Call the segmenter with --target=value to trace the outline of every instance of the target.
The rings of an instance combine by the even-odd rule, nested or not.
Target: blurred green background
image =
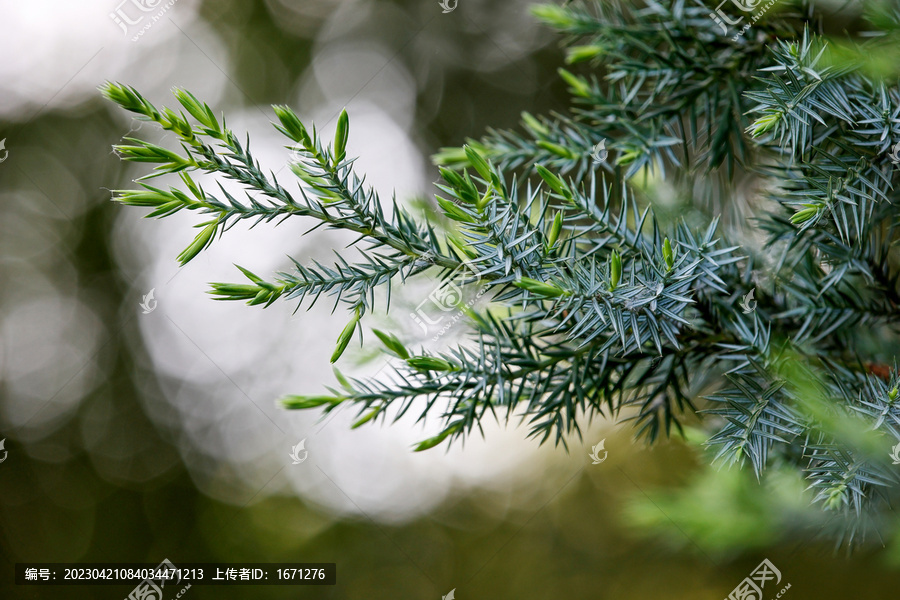
[[[413,456],[409,447],[430,431],[408,421],[350,431],[351,413],[328,420],[282,412],[271,401],[284,393],[311,393],[332,380],[327,357],[344,322],[326,309],[293,314],[289,302],[265,310],[212,302],[204,282],[238,280],[232,261],[262,274],[290,266],[285,255],[322,260],[348,240],[332,233],[301,238],[307,223],[239,230],[179,272],[174,257],[192,236],[190,216],[174,224],[139,221],[140,213],[111,204],[109,189],[127,187],[146,171],[122,164],[109,148],[132,130],[165,143],[166,137],[102,102],[95,87],[110,78],[136,87],[158,105],[173,105],[168,88],[185,86],[222,113],[236,132],[250,131],[252,146],[283,182],[288,151],[269,125],[272,104],[287,104],[328,132],[344,105],[351,115],[350,153],[386,199],[395,187],[402,202],[427,197],[438,177],[428,158],[442,146],[459,145],[490,127],[516,127],[520,113],[566,112],[570,102],[555,70],[563,64],[559,41],[528,15],[528,2],[489,3],[460,0],[456,10],[443,14],[437,1],[239,0],[156,2],[72,2],[0,0],[0,135],[9,153],[0,168],[0,429],[9,456],[0,465],[0,598],[125,598],[131,588],[13,586],[15,562],[336,562],[336,587],[191,587],[184,598],[439,598],[455,588],[457,598],[723,599],[765,557],[780,569],[788,598],[888,597],[900,582],[900,548],[889,543],[898,523],[884,523],[886,547],[875,539],[848,558],[818,536],[830,526],[808,510],[804,484],[776,468],[760,485],[748,472],[715,472],[699,443],[674,440],[649,448],[633,441],[627,424],[585,423],[585,441],[572,437],[568,451],[526,439],[527,427],[486,424],[486,439]],[[352,374],[375,374],[385,362],[366,346],[347,370]],[[293,466],[287,453],[304,438],[310,460]],[[593,466],[586,453],[604,438],[609,460]],[[411,307],[428,293],[428,283],[403,291]],[[118,11],[142,21],[122,31],[111,15]],[[139,303],[152,288],[159,309],[144,315]],[[392,325],[415,337],[416,326],[395,316]],[[136,42],[129,39],[151,22]]]

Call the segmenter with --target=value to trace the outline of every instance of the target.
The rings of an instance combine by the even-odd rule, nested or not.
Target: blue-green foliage
[[[185,264],[240,219],[259,223],[301,216],[320,226],[355,232],[361,258],[303,267],[265,279],[241,268],[249,282],[212,284],[216,298],[268,305],[282,297],[310,306],[325,295],[350,315],[333,361],[375,306],[375,291],[389,286],[424,273],[443,281],[476,281],[489,290],[490,311],[468,313],[474,340],[438,353],[413,353],[392,333],[377,334],[398,363],[391,377],[374,380],[346,379],[327,396],[290,396],[283,401],[288,408],[358,408],[361,424],[388,414],[401,418],[415,403],[424,418],[440,406],[443,432],[417,446],[420,451],[471,434],[486,414],[524,415],[534,436],[564,444],[583,416],[602,414],[633,420],[638,434],[652,441],[700,415],[721,464],[749,464],[759,477],[775,457],[803,471],[823,508],[846,515],[850,540],[860,531],[852,516],[882,510],[896,493],[897,472],[888,468],[888,449],[900,440],[899,380],[889,350],[897,344],[896,171],[889,152],[900,140],[900,92],[895,74],[880,72],[865,57],[897,49],[900,13],[889,5],[872,1],[866,14],[873,35],[857,40],[830,41],[816,33],[822,24],[815,3],[772,10],[741,37],[722,36],[707,7],[680,1],[592,1],[535,8],[535,14],[563,34],[573,72],[560,70],[574,98],[570,112],[546,118],[524,114],[520,131],[495,131],[434,156],[443,176],[435,200],[453,228],[422,222],[394,201],[387,216],[382,199],[358,177],[344,151],[351,131],[348,114],[342,112],[334,141],[324,140],[286,107],[274,107],[278,129],[300,150],[292,168],[300,184],[291,192],[263,173],[248,148],[207,106],[180,89],[175,97],[198,124],[168,109],[158,110],[131,87],[110,83],[101,90],[110,100],[180,136],[182,154],[137,139],[116,148],[124,160],[157,163],[156,174],[179,172],[186,189],[116,191],[116,201],[151,208],[157,218],[188,208],[207,216],[196,239],[178,258]],[[243,185],[248,200],[202,189],[190,177],[192,170],[215,174]],[[655,218],[653,186],[665,183],[682,202],[684,220]],[[757,220],[739,223],[722,213],[738,195],[757,209]],[[606,143],[610,158],[598,161],[593,151]]]

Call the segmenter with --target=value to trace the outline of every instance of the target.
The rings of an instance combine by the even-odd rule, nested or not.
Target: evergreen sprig
[[[717,464],[750,466],[759,478],[772,462],[792,465],[808,478],[815,503],[844,517],[841,535],[853,543],[867,532],[867,519],[897,497],[897,476],[886,464],[889,448],[900,441],[900,377],[893,365],[898,344],[898,278],[895,147],[900,148],[900,93],[895,72],[878,71],[865,56],[888,49],[900,30],[900,12],[876,1],[867,3],[865,37],[833,40],[822,35],[826,14],[813,2],[765,14],[746,35],[723,35],[704,5],[680,0],[586,1],[536,7],[535,14],[563,35],[570,70],[559,70],[574,100],[571,111],[541,117],[523,113],[521,130],[497,131],[434,155],[442,176],[435,202],[451,227],[418,220],[393,199],[389,207],[357,174],[347,152],[350,118],[342,111],[333,140],[325,140],[287,107],[275,106],[276,128],[295,146],[297,190],[288,191],[263,171],[249,150],[210,108],[182,89],[174,92],[186,114],[157,108],[131,87],[109,83],[101,91],[116,104],[178,135],[180,152],[132,138],[116,148],[124,160],[156,164],[152,176],[177,172],[184,186],[165,190],[141,182],[142,189],[116,191],[115,200],[162,218],[186,208],[204,215],[199,234],[178,259],[185,264],[240,219],[261,223],[302,216],[314,226],[355,232],[358,257],[338,255],[333,265],[294,263],[294,272],[276,273],[270,282],[239,266],[249,283],[213,283],[215,298],[267,306],[282,298],[310,306],[325,294],[350,314],[331,360],[338,360],[384,289],[389,311],[391,286],[425,273],[441,282],[441,293],[460,295],[458,287],[477,284],[490,301],[488,309],[463,308],[474,336],[469,341],[435,352],[413,350],[393,332],[374,332],[396,365],[387,379],[351,379],[336,371],[339,385],[327,395],[287,396],[285,408],[331,410],[350,405],[360,413],[356,426],[419,409],[418,419],[439,416],[442,432],[415,447],[419,451],[470,435],[488,412],[527,420],[531,436],[565,445],[584,417],[605,414],[634,422],[637,433],[652,442],[695,416],[703,417]],[[247,192],[243,203],[220,187],[214,196],[190,178],[196,170],[234,181]],[[654,206],[664,183],[684,218],[663,220]],[[726,204],[758,208],[756,221],[738,222],[723,213]],[[606,143],[608,158],[596,154]]]

